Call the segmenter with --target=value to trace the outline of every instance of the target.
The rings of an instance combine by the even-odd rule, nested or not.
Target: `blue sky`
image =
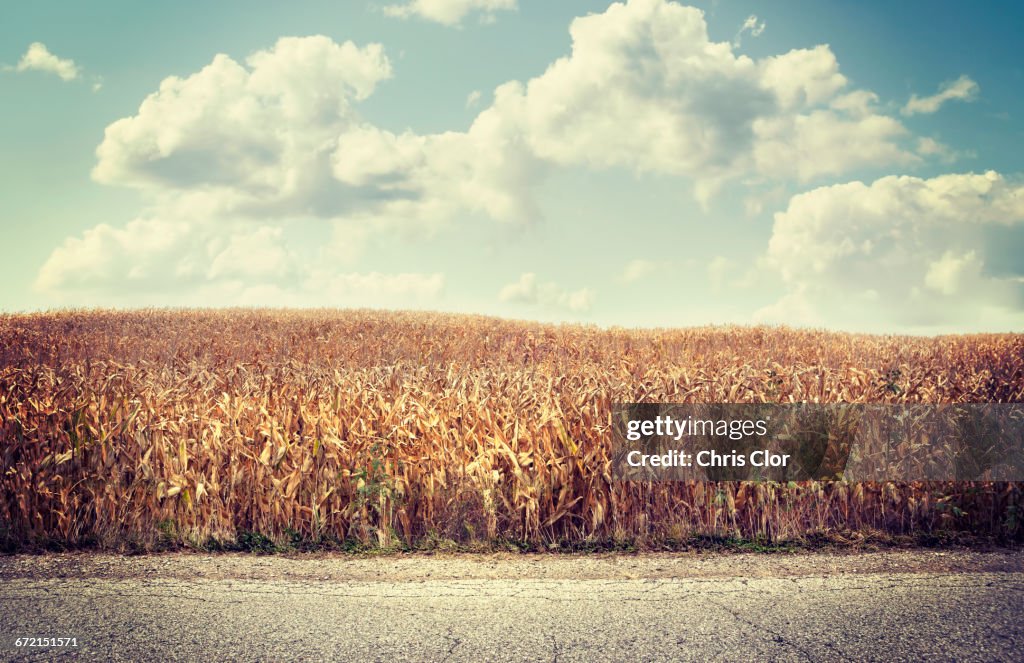
[[[1024,12],[1016,3],[752,3],[721,1],[687,5],[662,0],[533,2],[529,0],[394,0],[375,3],[186,2],[173,4],[34,2],[9,8],[0,27],[0,218],[5,242],[0,309],[12,311],[71,306],[215,306],[242,305],[416,308],[626,326],[777,323],[861,331],[926,333],[1021,330],[1024,319],[1024,188],[1019,147],[1024,139],[1024,59],[1019,38]]]

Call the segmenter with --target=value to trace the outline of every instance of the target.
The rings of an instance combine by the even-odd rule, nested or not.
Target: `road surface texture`
[[[165,660],[515,661],[838,660],[1024,661],[1024,552],[892,551],[875,553],[589,556],[425,556],[369,557],[321,556],[269,557],[186,554],[127,557],[92,554],[0,557],[0,660],[80,659],[106,661]],[[17,637],[76,637],[76,649],[14,648]]]

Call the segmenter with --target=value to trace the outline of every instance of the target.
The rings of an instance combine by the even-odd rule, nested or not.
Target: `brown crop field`
[[[1007,482],[854,483],[832,482],[744,483],[615,482],[610,474],[611,407],[614,402],[1008,403],[1024,401],[1024,335],[981,335],[928,338],[860,335],[763,327],[633,330],[551,325],[442,314],[357,311],[149,311],[0,315],[0,546],[90,546],[143,549],[172,545],[204,547],[252,542],[333,542],[343,545],[418,548],[443,543],[577,549],[593,546],[673,547],[704,539],[731,539],[767,543],[830,538],[978,536],[1001,541],[1024,540],[1022,484]]]

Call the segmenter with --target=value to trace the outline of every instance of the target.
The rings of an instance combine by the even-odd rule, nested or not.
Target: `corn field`
[[[1024,335],[982,335],[927,338],[859,335],[765,327],[632,330],[553,325],[441,314],[362,311],[87,311],[0,316],[0,534],[16,546],[44,544],[153,547],[169,537],[185,545],[234,540],[245,531],[273,539],[355,541],[368,546],[421,546],[433,541],[510,542],[535,548],[559,545],[674,545],[705,536],[780,542],[817,536],[926,535],[955,532],[1006,540],[1024,540],[1022,483],[966,482],[868,483],[616,482],[609,471],[612,404],[616,402],[735,403],[809,402],[890,403],[1021,402],[1024,398]]]

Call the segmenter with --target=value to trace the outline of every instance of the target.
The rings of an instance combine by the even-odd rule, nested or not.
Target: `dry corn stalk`
[[[905,403],[1018,402],[1024,398],[1024,336],[881,337],[763,327],[636,331],[504,321],[480,317],[360,311],[155,311],[0,315],[0,540],[150,545],[163,535],[187,541],[230,540],[240,531],[260,532],[276,539],[293,535],[416,545],[431,538],[513,540],[541,546],[553,542],[673,541],[695,536],[733,536],[778,540],[831,532],[927,533],[946,529],[1021,539],[1021,484],[614,483],[608,469],[612,402],[878,402]]]

